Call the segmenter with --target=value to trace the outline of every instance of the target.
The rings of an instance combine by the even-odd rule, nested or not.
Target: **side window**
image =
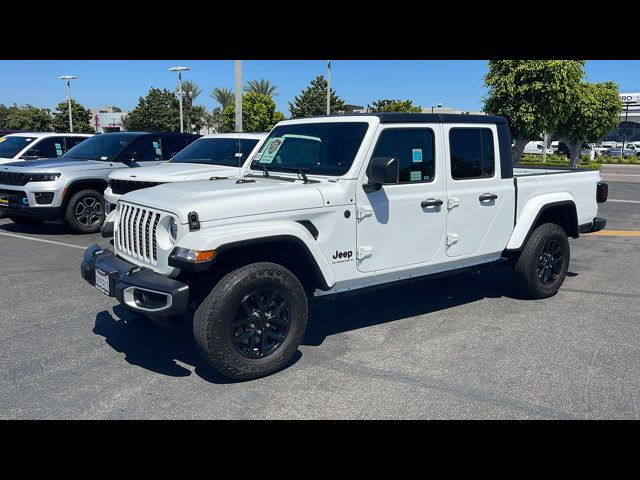
[[[433,181],[435,173],[434,160],[435,155],[434,140],[434,132],[430,129],[423,129],[414,128],[410,129],[387,129],[383,131],[379,138],[372,157],[393,157],[399,160],[399,183],[428,182]]]
[[[144,161],[158,161],[163,159],[161,142],[159,136],[153,136],[149,135],[135,140],[131,143],[119,157],[123,160]]]
[[[169,159],[173,156],[181,151],[187,144],[186,138],[179,136],[170,135],[163,138],[164,154],[164,159]]]
[[[486,128],[455,128],[450,130],[451,175],[456,180],[493,177],[495,169],[495,159],[493,137],[491,130]]]
[[[31,147],[24,155],[28,157],[47,158],[55,158],[61,156],[64,152],[64,137],[50,137],[42,140]]]
[[[86,137],[66,137],[66,147],[65,152],[70,149],[74,147],[83,141],[86,140]]]

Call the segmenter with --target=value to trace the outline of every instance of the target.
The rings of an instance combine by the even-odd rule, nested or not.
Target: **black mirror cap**
[[[372,159],[369,175],[369,182],[373,184],[383,185],[386,184],[394,184],[399,182],[399,163],[397,159],[392,157],[376,157]]]

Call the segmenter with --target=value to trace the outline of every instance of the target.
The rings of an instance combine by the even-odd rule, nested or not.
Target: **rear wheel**
[[[67,205],[65,213],[65,221],[75,233],[94,233],[98,232],[105,218],[103,198],[102,194],[95,190],[82,190],[72,196]]]
[[[308,313],[307,297],[298,279],[287,269],[277,264],[264,262],[247,265],[231,272],[221,279],[197,309],[194,318],[194,335],[198,349],[207,362],[223,375],[235,379],[250,379],[268,375],[285,367],[297,350],[306,329]]]
[[[8,218],[17,224],[27,226],[33,226],[40,225],[43,221],[43,220],[35,218],[26,217],[14,216],[9,216]]]
[[[550,297],[556,294],[565,279],[570,259],[570,252],[569,243],[565,231],[559,225],[547,223],[537,227],[531,234],[514,267],[517,288],[526,296],[537,299]]]

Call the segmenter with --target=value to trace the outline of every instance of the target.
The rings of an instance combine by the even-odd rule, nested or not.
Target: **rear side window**
[[[423,129],[414,128],[410,129],[385,129],[380,136],[372,157],[392,157],[397,159],[399,163],[399,183],[429,182],[434,179],[434,135],[432,129]]]
[[[158,161],[163,159],[161,142],[159,136],[153,136],[149,135],[137,139],[132,142],[120,156],[120,158],[124,160],[143,161]]]
[[[49,158],[55,158],[61,156],[64,152],[64,137],[48,137],[34,144],[24,155],[26,157]]]
[[[88,138],[82,137],[66,137],[66,149],[65,151],[70,149],[74,147],[83,141],[87,139]]]
[[[451,174],[453,179],[457,180],[493,177],[495,170],[495,156],[492,130],[485,128],[455,128],[450,130],[449,136],[451,163]]]
[[[187,144],[187,137],[169,135],[164,137],[163,141],[165,150],[165,158],[170,158],[184,149]]]

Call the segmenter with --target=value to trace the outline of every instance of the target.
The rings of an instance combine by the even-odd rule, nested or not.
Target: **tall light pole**
[[[58,78],[66,81],[67,91],[68,112],[69,116],[69,130],[72,134],[73,130],[72,109],[71,102],[71,98],[70,81],[78,78],[75,76],[67,75],[63,75]]]
[[[242,60],[235,60],[235,128],[236,132],[242,132],[242,65]]]
[[[327,88],[326,109],[326,114],[329,115],[330,113],[331,83],[331,62],[329,59],[327,62]]]
[[[179,87],[179,103],[180,125],[180,132],[182,133],[184,132],[183,117],[183,101],[182,78],[182,71],[187,71],[192,69],[190,67],[182,66],[178,66],[174,67],[170,67],[169,71],[178,71]]]

